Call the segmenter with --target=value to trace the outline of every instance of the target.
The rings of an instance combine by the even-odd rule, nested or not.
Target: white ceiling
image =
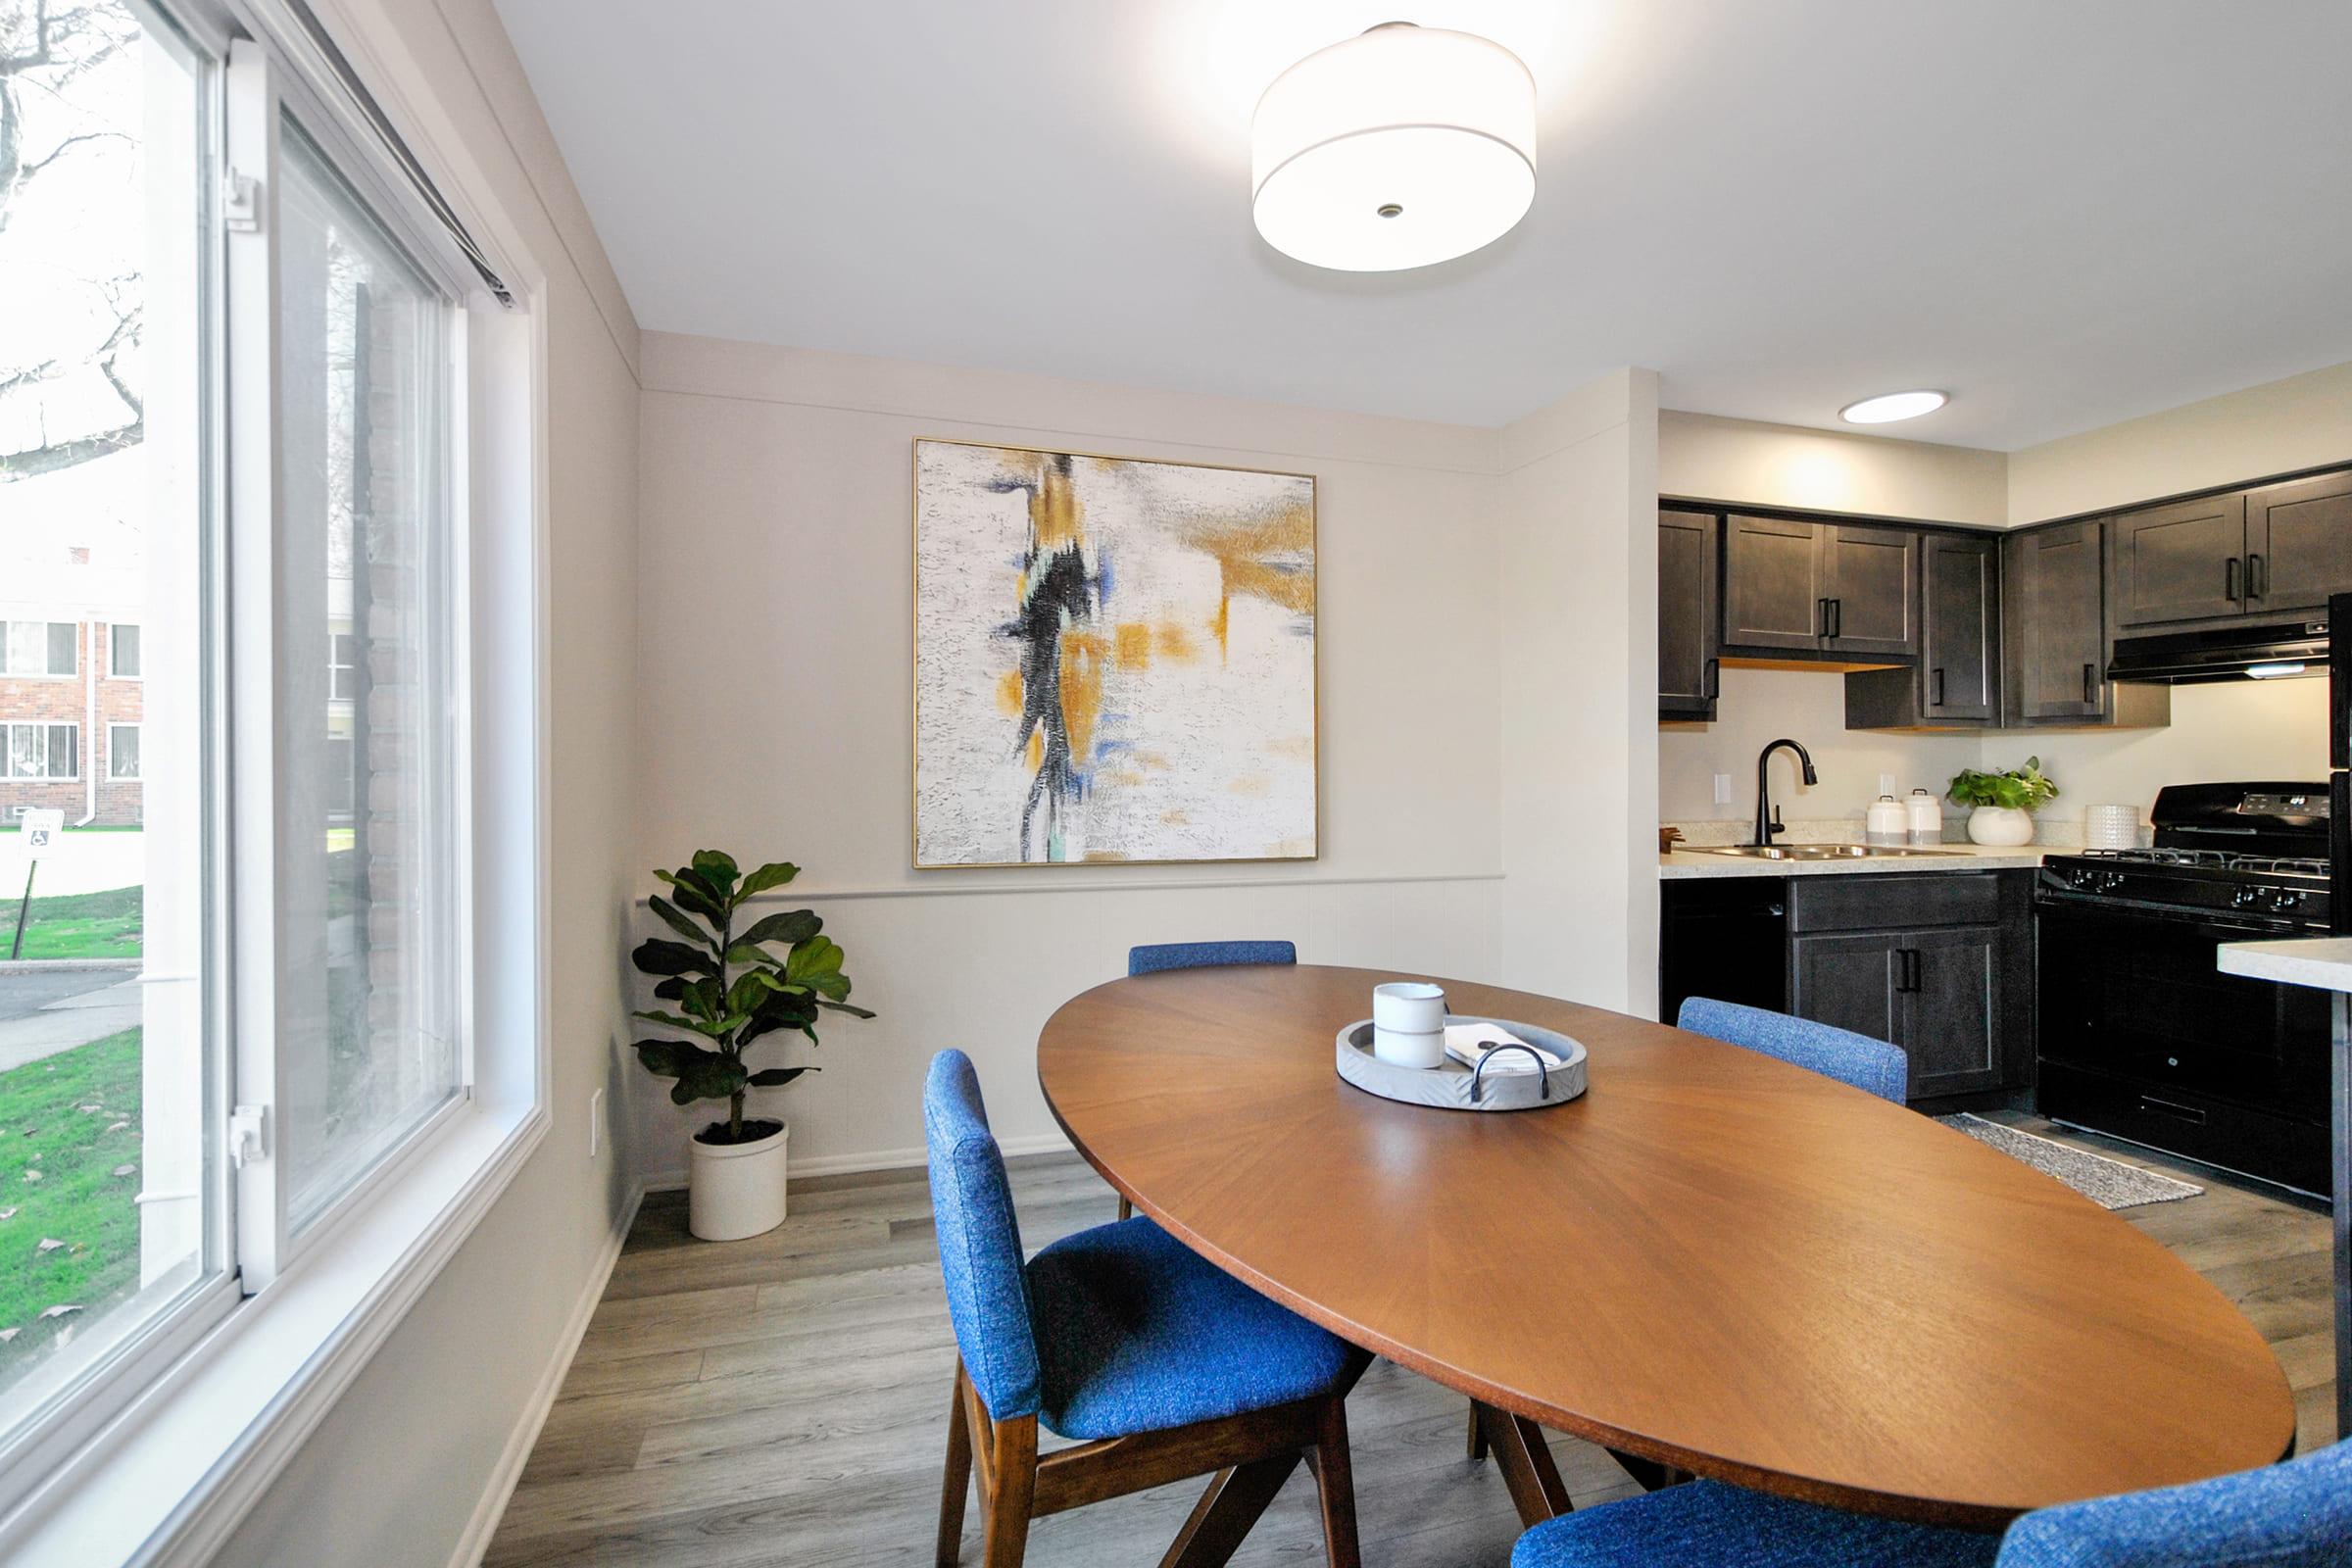
[[[1948,409],[1885,433],[2005,450],[2352,358],[2352,5],[2340,0],[1449,0],[1293,3],[1276,0],[497,0],[633,307],[644,327],[1475,423],[1502,423],[1621,364],[1660,369],[1669,407],[1833,428],[1846,401],[1914,385],[1950,389]],[[1318,272],[1264,247],[1250,222],[1248,119],[1257,91],[1293,58],[1392,16],[1486,33],[1521,52],[1539,79],[1542,138],[1537,205],[1521,227],[1482,253],[1416,272],[1369,276]]]

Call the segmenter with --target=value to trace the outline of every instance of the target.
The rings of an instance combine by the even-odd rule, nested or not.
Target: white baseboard
[[[793,1156],[788,1167],[793,1179],[886,1170],[922,1168],[927,1160],[926,1149],[919,1147],[805,1158]],[[1001,1151],[1007,1156],[1065,1152],[1073,1147],[1059,1131],[1000,1140]],[[683,1190],[689,1184],[686,1169],[676,1167],[645,1173],[640,1191],[644,1193]]]
[[[540,1381],[509,1440],[451,1559],[452,1568],[479,1568],[539,1435],[548,1419],[586,1329],[608,1284],[647,1190],[640,1184],[626,1197],[620,1216],[579,1297]]]

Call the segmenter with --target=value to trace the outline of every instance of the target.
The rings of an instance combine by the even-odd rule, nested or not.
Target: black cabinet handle
[[[1710,658],[1705,662],[1703,681],[1703,695],[1706,700],[1713,701],[1720,697],[1720,659]]]
[[[1915,993],[1920,990],[1918,950],[1904,948],[1895,951],[1898,959],[1897,990],[1903,993]]]
[[[2267,596],[2268,584],[2267,563],[2261,554],[2249,554],[2246,559],[2247,596],[2249,600],[2256,600]]]
[[[2236,603],[2240,601],[2239,577],[2241,563],[2237,558],[2231,557],[2226,563],[2225,585],[2225,595],[2228,602]]]
[[[1932,684],[1931,706],[1939,708],[1945,705],[1945,690],[1944,671],[1940,666],[1931,670]]]
[[[1842,635],[1842,599],[1833,598],[1829,601],[1830,618],[1830,635],[1833,640]]]
[[[2094,689],[2094,664],[2086,662],[2082,666],[2082,702],[2086,705],[2094,704],[2096,700]]]
[[[1825,597],[1816,601],[1816,637],[1827,638],[1830,634],[1830,625],[1829,612],[1830,600]]]

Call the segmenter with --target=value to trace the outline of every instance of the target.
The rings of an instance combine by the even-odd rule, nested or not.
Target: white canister
[[[2138,808],[2134,806],[2119,805],[2092,805],[2084,809],[2083,845],[2088,850],[2130,850],[2138,848],[2140,825]]]
[[[1910,843],[1915,847],[1941,844],[1943,828],[1940,800],[1923,788],[1914,788],[1907,801],[1907,824]]]
[[[1378,1059],[1399,1066],[1427,1069],[1441,1065],[1445,1053],[1446,998],[1442,987],[1424,982],[1392,982],[1375,987],[1373,995],[1374,1023],[1373,1054]]]
[[[1867,808],[1865,823],[1865,843],[1877,847],[1898,847],[1904,844],[1908,828],[1908,814],[1903,804],[1890,795],[1883,795]]]

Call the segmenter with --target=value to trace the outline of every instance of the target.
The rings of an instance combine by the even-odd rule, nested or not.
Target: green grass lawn
[[[86,1324],[138,1287],[139,1219],[134,1198],[140,1188],[140,1030],[133,1028],[0,1074],[0,1333],[17,1332],[0,1347],[0,1387],[10,1382],[23,1363],[48,1347],[60,1330]],[[79,1305],[81,1312],[43,1320],[42,1310],[58,1304]]]
[[[142,954],[142,887],[133,886],[86,894],[35,897],[30,902],[20,958],[66,958],[139,957]],[[0,958],[6,957],[16,930],[17,902],[0,902]]]

